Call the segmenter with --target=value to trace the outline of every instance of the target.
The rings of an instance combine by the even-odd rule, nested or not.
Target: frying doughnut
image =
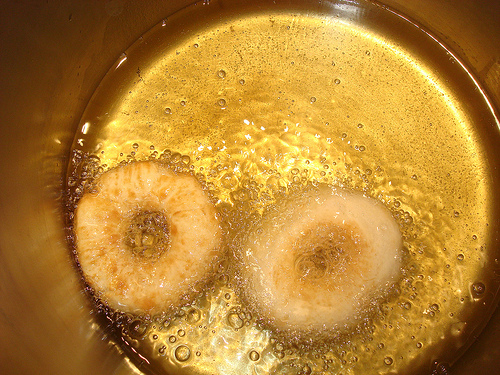
[[[115,168],[103,173],[95,182],[96,190],[85,193],[76,206],[75,228],[77,257],[85,278],[100,298],[112,308],[130,312],[155,314],[178,304],[185,293],[208,274],[220,250],[221,234],[215,208],[202,188],[195,178],[186,174],[176,174],[167,167],[152,161],[142,161]]]
[[[398,225],[388,210],[376,200],[355,192],[324,187],[313,192],[305,192],[271,214],[264,215],[262,226],[249,239],[241,254],[241,278],[247,281],[246,296],[262,317],[280,330],[313,330],[346,326],[349,319],[353,320],[370,299],[375,298],[392,284],[400,271],[400,254],[402,240]]]

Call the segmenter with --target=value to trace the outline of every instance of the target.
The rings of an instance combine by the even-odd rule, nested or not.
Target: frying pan
[[[85,106],[101,80],[120,54],[144,33],[167,16],[190,4],[190,0],[136,2],[123,0],[83,2],[75,0],[61,1],[0,2],[0,95],[1,141],[0,156],[0,369],[3,374],[122,374],[139,373],[109,336],[96,322],[89,302],[83,291],[66,243],[62,210],[62,191],[71,144]],[[476,2],[464,0],[421,0],[417,2],[400,0],[387,0],[376,4],[386,6],[422,26],[451,50],[470,70],[484,89],[498,113],[500,101],[500,3],[495,0]],[[499,343],[500,309],[496,310],[481,333],[476,332],[472,345],[450,370],[452,374],[496,374],[500,365],[500,347]],[[495,172],[500,164],[500,153],[490,161],[490,169]]]

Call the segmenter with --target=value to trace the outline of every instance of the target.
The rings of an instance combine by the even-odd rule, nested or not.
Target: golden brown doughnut
[[[186,174],[177,174],[165,166],[153,161],[143,161],[114,168],[102,174],[95,182],[95,191],[85,193],[77,205],[74,227],[78,260],[86,280],[95,291],[98,297],[114,309],[139,313],[157,313],[176,305],[181,301],[181,297],[209,273],[220,251],[221,243],[221,233],[215,209],[204,190],[195,178]]]

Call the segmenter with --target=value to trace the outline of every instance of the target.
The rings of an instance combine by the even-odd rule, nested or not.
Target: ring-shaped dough
[[[99,297],[111,307],[123,311],[141,313],[158,313],[178,304],[183,296],[208,275],[221,249],[221,233],[215,209],[202,187],[194,177],[186,174],[176,174],[167,167],[152,161],[132,163],[112,169],[102,174],[95,182],[96,191],[85,193],[78,203],[74,227],[78,260],[86,280],[94,289]]]
[[[341,327],[354,318],[371,298],[375,298],[392,285],[400,272],[400,255],[402,240],[398,225],[389,211],[380,202],[359,193],[325,187],[317,191],[305,193],[297,199],[290,200],[287,205],[264,216],[261,228],[250,236],[240,255],[241,267],[241,277],[246,287],[243,292],[260,315],[280,330],[305,330]]]

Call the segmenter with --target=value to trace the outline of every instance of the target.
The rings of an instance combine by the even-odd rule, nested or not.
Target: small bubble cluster
[[[141,320],[135,320],[129,325],[128,329],[128,333],[132,338],[139,339],[143,338],[146,334],[148,330],[149,326],[145,321]]]
[[[481,282],[477,282],[471,285],[471,291],[474,298],[481,298],[484,294],[486,290],[486,286]]]
[[[196,308],[193,307],[188,310],[186,314],[186,321],[191,324],[197,323],[200,320],[202,315],[200,310]]]
[[[241,329],[244,325],[249,325],[253,317],[251,313],[239,307],[235,307],[237,308],[232,308],[229,312],[227,316],[227,321],[229,325],[230,326],[234,329],[236,330]]]
[[[243,327],[244,326],[244,322],[239,316],[237,313],[231,313],[229,314],[228,315],[228,319],[229,325],[235,329],[238,329]]]

